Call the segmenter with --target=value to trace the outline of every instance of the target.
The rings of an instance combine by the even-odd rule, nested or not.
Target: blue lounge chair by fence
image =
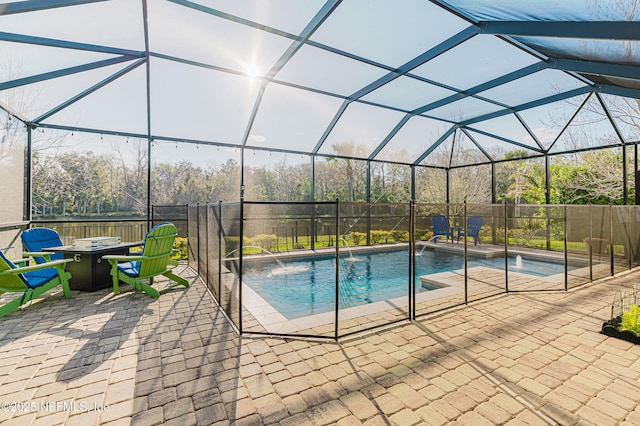
[[[440,236],[445,236],[447,239],[451,238],[452,244],[454,239],[453,232],[453,228],[449,224],[449,220],[445,216],[441,215],[435,215],[432,219],[433,226],[431,228],[433,232],[433,238],[435,243],[437,243],[437,238]]]
[[[458,242],[461,237],[467,237],[465,236],[473,237],[474,241],[474,245],[477,245],[480,241],[479,233],[481,229],[483,222],[482,217],[478,216],[471,216],[467,218],[466,235],[463,230],[458,230]]]
[[[179,264],[176,260],[170,259],[174,251],[173,247],[177,232],[177,228],[173,224],[165,222],[155,226],[148,232],[145,238],[142,254],[125,256],[113,255],[102,256],[102,260],[107,260],[111,265],[111,273],[113,280],[114,294],[119,294],[119,281],[132,285],[136,290],[140,290],[157,299],[160,294],[178,285],[189,287],[188,281],[174,274],[171,269]],[[154,278],[161,275],[166,277],[175,282],[160,290],[153,287]],[[142,280],[149,280],[148,284]]]
[[[15,263],[6,258],[4,254],[0,251],[0,294],[9,292],[18,293],[22,293],[22,295],[0,306],[0,318],[57,286],[61,285],[66,298],[71,298],[71,293],[69,287],[69,281],[71,274],[65,270],[65,265],[74,259],[68,259],[58,260],[20,267],[15,264],[26,264],[24,259]]]

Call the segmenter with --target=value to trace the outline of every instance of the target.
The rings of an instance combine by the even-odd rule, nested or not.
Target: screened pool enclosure
[[[505,0],[361,0],[131,1],[34,0],[0,3],[0,160],[3,172],[0,212],[0,249],[12,256],[19,254],[19,232],[31,226],[53,226],[67,239],[111,233],[139,239],[155,221],[177,221],[189,243],[189,261],[242,331],[334,337],[502,292],[525,290],[563,290],[637,265],[638,143],[640,139],[640,4],[635,0],[546,0],[513,2]],[[305,283],[324,285],[318,277],[331,274],[333,290],[307,294],[329,302],[296,312],[277,309],[288,296],[248,284],[272,282],[307,291],[290,277],[303,273]],[[433,217],[440,214],[449,222],[452,239],[433,239]],[[480,244],[459,235],[468,234],[467,221],[471,216],[481,216]],[[400,295],[388,290],[397,276],[403,276]],[[340,296],[340,281],[354,281]],[[491,290],[477,287],[482,280],[491,281]],[[284,269],[274,275],[270,263]],[[313,255],[333,259],[324,264]],[[424,269],[429,261],[440,269]],[[555,271],[538,279],[540,271]]]

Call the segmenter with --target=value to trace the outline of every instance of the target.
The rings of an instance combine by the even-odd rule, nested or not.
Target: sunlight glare
[[[249,63],[245,64],[244,69],[244,71],[249,78],[256,79],[260,77],[260,71],[254,59]]]

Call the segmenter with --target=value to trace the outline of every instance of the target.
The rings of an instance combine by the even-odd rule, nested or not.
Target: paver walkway
[[[65,300],[60,293],[0,319],[0,422],[9,425],[173,424],[294,425],[433,425],[456,424],[469,425],[640,424],[640,347],[599,334],[603,320],[609,319],[611,302],[616,289],[630,286],[640,278],[640,270],[582,287],[569,292],[512,294],[489,299],[394,327],[335,342],[326,342],[238,336],[194,273],[187,268],[180,273],[194,283],[189,289],[176,289],[156,300],[143,294],[125,293],[115,297],[106,290],[94,293],[74,293],[73,300]]]

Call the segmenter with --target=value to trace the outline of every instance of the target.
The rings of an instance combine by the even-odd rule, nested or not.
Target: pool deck
[[[310,340],[239,336],[193,271],[182,265],[180,274],[193,283],[188,289],[177,288],[155,300],[141,293],[126,292],[115,297],[107,290],[90,293],[74,292],[74,299],[64,299],[59,291],[0,320],[0,423],[11,425],[154,425],[252,425],[269,424],[292,425],[496,425],[640,425],[640,346],[599,334],[603,320],[609,319],[611,303],[616,290],[629,287],[640,280],[640,269],[563,292],[517,293],[497,296],[335,342]]]

